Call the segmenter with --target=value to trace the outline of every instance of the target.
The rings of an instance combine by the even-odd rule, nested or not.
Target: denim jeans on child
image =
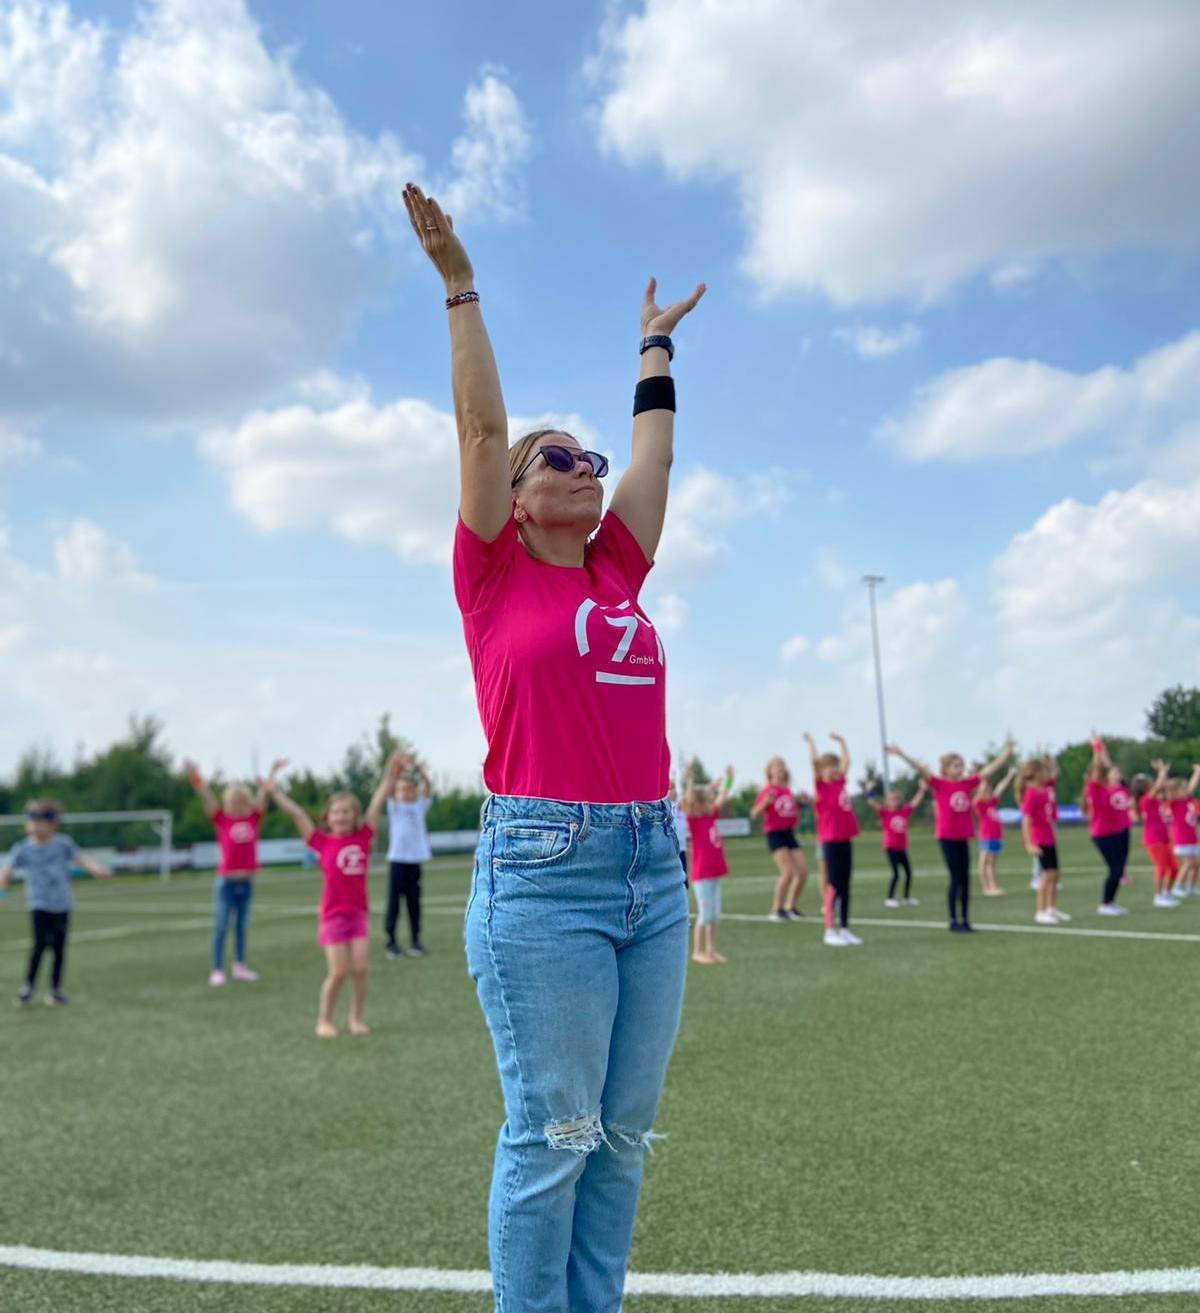
[[[253,893],[253,880],[248,878],[234,879],[217,876],[214,885],[214,924],[212,948],[212,962],[214,970],[222,970],[224,963],[224,949],[230,917],[234,916],[235,928],[235,962],[245,963],[246,947],[246,930]]]
[[[646,1152],[680,1018],[686,966],[688,906],[670,809],[666,803],[580,804],[497,796],[486,803],[466,919],[467,958],[496,1051],[507,1117],[497,1144],[489,1212],[489,1248],[497,1313],[616,1313],[620,1306]]]

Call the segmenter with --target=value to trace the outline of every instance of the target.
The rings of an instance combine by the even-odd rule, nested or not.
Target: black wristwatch
[[[660,347],[667,351],[669,361],[673,360],[674,350],[672,339],[666,335],[659,334],[645,337],[641,340],[639,354],[644,354],[649,348]]]

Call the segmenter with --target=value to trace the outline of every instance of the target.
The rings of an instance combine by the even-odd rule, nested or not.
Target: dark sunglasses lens
[[[607,458],[596,452],[588,451],[583,453],[584,457],[591,466],[595,477],[602,478],[608,473],[609,465]]]
[[[568,472],[574,469],[576,456],[574,452],[564,447],[555,445],[548,445],[539,449],[551,468],[559,472]]]
[[[45,821],[53,821],[57,819],[59,813],[50,809],[45,810],[37,810],[29,811],[27,814],[30,819]]]

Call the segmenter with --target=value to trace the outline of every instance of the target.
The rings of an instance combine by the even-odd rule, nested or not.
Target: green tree
[[[1146,714],[1147,728],[1154,737],[1162,740],[1174,742],[1200,738],[1200,688],[1186,688],[1181,685],[1176,685],[1160,693]]]

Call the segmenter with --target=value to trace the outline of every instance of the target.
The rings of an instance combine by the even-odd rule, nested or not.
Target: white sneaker
[[[894,898],[887,898],[884,903],[885,907],[892,909],[900,907],[900,902]]]
[[[1113,917],[1125,915],[1128,909],[1115,903],[1109,904],[1102,904],[1098,907],[1097,911],[1099,915]]]
[[[913,897],[909,897],[904,900],[906,906],[914,907],[919,906],[919,900]]]
[[[1154,908],[1177,908],[1179,905],[1178,901],[1169,893],[1163,893],[1155,896],[1153,902]]]
[[[1057,918],[1050,912],[1039,912],[1035,914],[1035,923],[1042,925],[1054,925],[1058,924]]]
[[[1064,912],[1057,908],[1051,908],[1050,913],[1056,922],[1071,922],[1072,916]]]
[[[842,933],[836,929],[827,929],[824,933],[823,941],[826,946],[837,947],[849,946],[846,940],[842,937]]]
[[[863,941],[849,930],[844,928],[841,933],[843,943],[850,946],[857,946],[861,945]]]

